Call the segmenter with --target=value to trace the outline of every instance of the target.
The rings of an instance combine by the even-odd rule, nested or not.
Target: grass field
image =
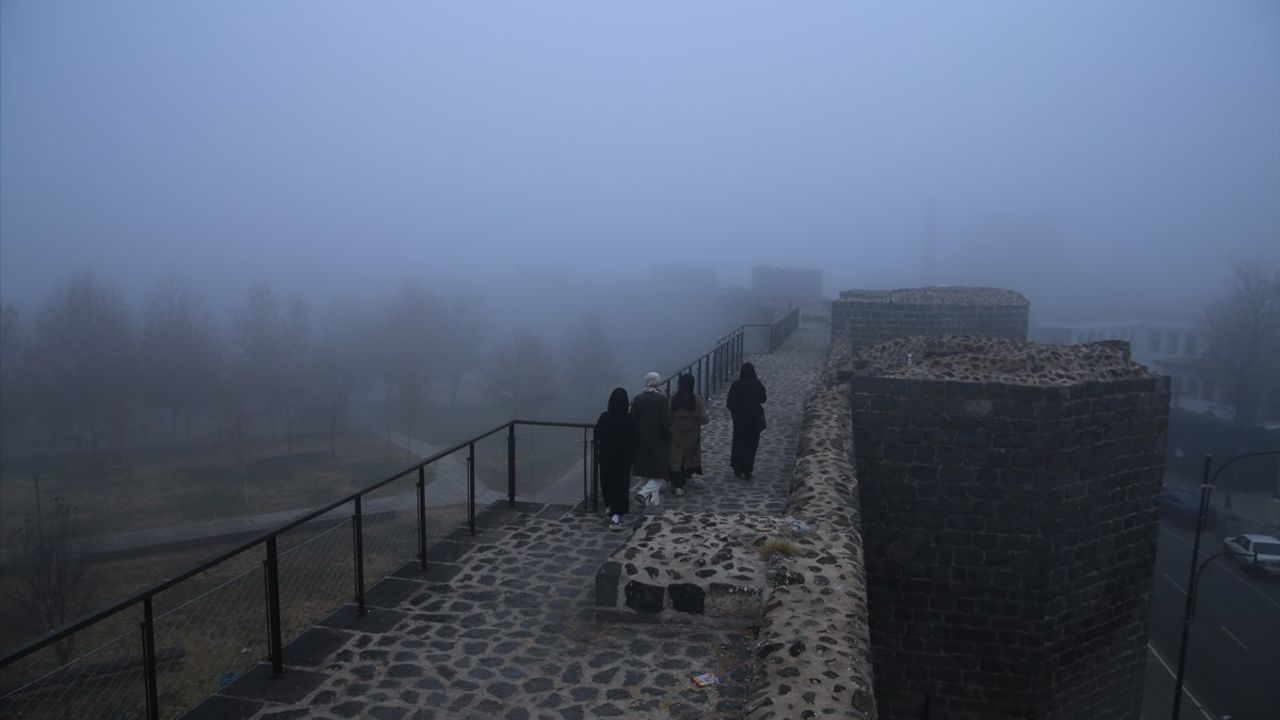
[[[276,444],[257,447],[242,477],[219,448],[134,452],[95,479],[71,467],[42,471],[41,495],[46,506],[54,496],[68,497],[77,509],[77,534],[82,536],[317,506],[380,480],[407,464],[403,448],[371,434],[341,435],[335,458],[328,455],[326,437],[300,438],[289,455]],[[173,654],[161,671],[161,703],[173,716],[216,689],[219,678],[246,669],[266,655],[263,562],[264,549],[258,546],[155,597],[155,643],[160,655]],[[27,691],[0,709],[0,714],[42,715],[49,709],[79,717],[124,717],[138,711],[141,607],[134,607],[76,634],[71,663],[61,671],[80,674],[72,681],[52,675],[47,690]],[[346,518],[337,524],[301,527],[279,537],[283,630],[287,641],[353,596],[352,527]],[[367,499],[392,498],[364,523],[365,575],[367,586],[416,555],[416,511],[412,473],[371,494]],[[185,548],[94,560],[95,589],[92,606],[97,608],[181,572],[237,543],[216,542]],[[562,478],[582,461],[582,430],[522,427],[517,431],[517,493],[526,498]],[[10,463],[0,478],[0,522],[7,537],[33,512],[35,498],[29,473],[50,463]],[[477,487],[503,492],[506,488],[506,434],[501,433],[476,443]],[[23,620],[15,610],[16,577],[0,574],[0,615],[4,620],[0,647],[11,648],[46,630]],[[11,689],[60,668],[55,652],[45,649],[0,674],[0,689]],[[465,504],[430,508],[428,536],[435,539],[466,523]],[[428,472],[428,489],[448,484],[465,486],[465,449]]]
[[[220,679],[246,670],[267,653],[262,547],[250,550],[155,597],[155,646],[162,657],[167,653],[176,658],[164,663],[158,676],[162,717],[174,717],[217,689]],[[74,682],[52,678],[47,689],[23,692],[0,706],[0,715],[126,718],[142,711],[142,676],[136,665],[140,652],[141,606],[135,606],[77,634],[68,671],[81,674]],[[282,628],[285,643],[354,596],[351,522],[345,520],[337,524],[300,528],[281,537],[279,555]],[[94,565],[102,604],[135,591],[166,575],[182,571],[229,544],[104,560]],[[364,528],[366,587],[417,554],[416,514],[411,503],[403,503],[367,519]],[[0,691],[8,691],[60,667],[54,652],[46,649],[0,673]],[[21,624],[10,606],[15,578],[0,575],[0,612],[5,618],[4,647],[13,647],[39,631]],[[464,506],[432,507],[427,518],[429,537],[433,540],[464,524],[467,512]],[[389,496],[403,494],[405,480],[378,493]]]
[[[7,461],[0,475],[0,545],[10,545],[25,519],[34,516],[35,500],[33,473],[40,472],[40,492],[43,504],[59,496],[76,509],[75,535],[86,536],[317,506],[381,479],[405,464],[404,451],[366,433],[339,434],[334,457],[329,455],[327,435],[296,438],[292,452],[286,453],[283,442],[263,442],[253,447],[243,477],[222,447],[181,448],[125,452],[119,463],[97,474],[86,472],[73,456]]]

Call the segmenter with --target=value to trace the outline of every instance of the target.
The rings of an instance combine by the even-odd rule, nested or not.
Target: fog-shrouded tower
[[[949,335],[904,337],[867,347],[854,356],[848,378],[862,516],[876,698],[881,718],[918,718],[927,701],[931,716],[960,719],[1029,718],[1139,718],[1152,577],[1158,527],[1156,498],[1161,485],[1169,400],[1168,377],[1153,376],[1130,359],[1126,342],[1104,342],[1073,346],[1045,346],[1011,338]],[[916,317],[933,323],[938,313],[924,311]]]

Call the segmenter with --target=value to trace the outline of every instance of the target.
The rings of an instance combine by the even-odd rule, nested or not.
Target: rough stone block
[[[712,583],[707,593],[708,615],[719,617],[756,617],[760,612],[763,593],[761,588],[756,586],[738,585],[723,583]]]
[[[626,605],[637,612],[654,614],[662,612],[665,606],[665,588],[660,585],[655,585],[633,580],[625,585],[625,599]]]
[[[621,568],[619,563],[614,561],[606,561],[596,573],[595,582],[596,607],[605,608],[612,608],[617,606],[618,587]]]
[[[667,588],[672,607],[675,611],[700,615],[704,613],[705,599],[705,591],[698,585],[686,583],[674,583]]]

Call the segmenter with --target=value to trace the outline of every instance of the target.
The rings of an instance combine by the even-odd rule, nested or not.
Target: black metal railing
[[[62,717],[71,705],[81,710],[103,704],[88,695],[111,695],[114,703],[108,710],[113,717],[131,713],[159,719],[164,688],[158,672],[157,645],[170,647],[160,628],[179,624],[185,614],[188,624],[200,617],[218,621],[215,610],[245,604],[233,598],[240,585],[255,585],[253,568],[162,615],[153,610],[156,598],[199,576],[228,567],[256,551],[262,554],[259,589],[266,632],[260,638],[274,673],[283,672],[286,627],[305,628],[322,617],[285,617],[291,599],[281,581],[286,556],[316,539],[323,540],[340,527],[351,527],[350,556],[350,599],[359,615],[366,614],[366,565],[370,552],[367,545],[368,523],[391,514],[386,502],[376,508],[365,499],[404,479],[414,479],[413,497],[417,561],[426,568],[428,536],[442,533],[429,531],[427,475],[434,465],[465,451],[466,482],[465,495],[466,526],[473,535],[476,530],[477,445],[486,439],[506,433],[506,494],[509,505],[516,503],[518,484],[516,428],[522,426],[582,430],[583,501],[589,501],[593,477],[593,426],[585,423],[513,420],[419,460],[384,479],[287,522],[90,615],[29,642],[0,658],[1,671],[40,651],[50,649],[86,630],[138,613],[137,638],[131,646],[126,637],[115,637],[92,653],[102,653],[102,647],[113,647],[110,660],[84,663],[84,670],[70,667],[81,661],[78,657],[9,690],[0,700],[0,714],[41,717],[48,705],[52,715]],[[319,524],[332,525],[287,551],[280,548],[283,535]],[[165,710],[183,711],[190,705],[175,697]],[[116,697],[130,694],[123,685],[136,684],[138,692],[131,698]],[[390,553],[408,561],[403,543]],[[299,562],[301,571],[314,570],[316,563]],[[340,544],[326,547],[326,556],[339,552]],[[252,653],[252,642],[245,642],[248,655]],[[401,495],[376,500],[400,500]],[[64,685],[74,682],[74,694]],[[367,574],[380,579],[385,573]],[[92,716],[87,710],[75,716]],[[191,602],[198,605],[184,613]]]
[[[583,503],[598,508],[598,475],[593,424],[515,419],[420,459],[380,481],[291,520],[94,613],[30,641],[0,657],[0,669],[10,675],[0,693],[0,714],[30,717],[145,717],[152,720],[181,714],[214,691],[208,679],[231,665],[247,670],[263,658],[254,648],[264,645],[272,674],[283,673],[285,644],[335,608],[351,602],[357,615],[366,614],[366,577],[383,578],[415,556],[421,569],[427,569],[428,536],[440,537],[463,523],[472,535],[476,533],[477,475],[505,471],[506,477],[488,475],[490,492],[504,485],[507,503],[514,506],[519,490],[518,427],[581,430]],[[717,342],[714,348],[665,380],[667,387],[683,372],[694,373],[703,392],[710,395],[733,379],[746,354],[745,332],[750,328],[769,328],[769,352],[776,351],[800,323],[797,309],[771,324],[740,326]],[[68,660],[64,645],[84,633],[94,648]],[[218,655],[202,665],[192,660],[181,641],[202,647],[202,655]],[[175,672],[162,679],[159,668],[181,661],[195,680]],[[31,663],[34,654],[57,650],[57,662]],[[13,683],[13,667],[26,660],[32,665],[18,672],[25,678]],[[220,683],[235,679],[235,669],[217,676]],[[428,473],[435,477],[436,497],[428,489]],[[349,551],[343,551],[343,531],[350,531]],[[451,469],[455,474],[453,486],[441,482]],[[157,608],[162,597],[169,608]],[[410,479],[413,488],[400,487]]]
[[[713,395],[735,378],[746,353],[746,334],[749,328],[763,328],[768,330],[768,353],[776,352],[798,327],[800,319],[799,308],[795,308],[773,323],[744,324],[718,340],[713,349],[664,378],[662,382],[667,396],[671,395],[673,384],[677,383],[680,376],[687,373],[694,376],[696,391],[705,396]]]

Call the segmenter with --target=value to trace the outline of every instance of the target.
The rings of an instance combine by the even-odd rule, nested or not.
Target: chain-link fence
[[[145,686],[142,634],[136,627],[90,647],[82,647],[95,633],[83,632],[71,637],[61,653],[53,649],[46,651],[49,657],[29,657],[26,667],[7,669],[1,681],[6,684],[0,691],[0,718],[96,719],[113,720],[145,717]],[[41,663],[56,663],[56,667],[9,688],[9,680]],[[61,662],[58,658],[73,650],[77,656],[68,662]]]
[[[189,587],[178,586],[173,589],[180,592],[192,586],[213,586],[164,610],[160,608],[175,599],[163,593],[157,596],[158,611],[154,620],[154,640],[158,659],[173,652],[175,660],[157,665],[157,688],[162,717],[175,717],[241,675],[267,654],[267,627],[264,598],[265,585],[263,569],[253,561],[249,552],[235,564],[243,569],[227,578],[219,565],[191,579]]]
[[[6,658],[0,674],[0,717],[141,719],[149,716],[148,696],[153,696],[158,717],[178,717],[264,660],[289,661],[282,647],[337,608],[360,597],[384,577],[415,560],[436,541],[468,525],[471,515],[508,496],[514,479],[516,499],[573,504],[583,498],[590,460],[590,427],[519,424],[507,426],[433,458],[431,462],[351,498],[328,511],[307,516],[172,581],[165,581],[97,618],[78,631],[61,633],[59,643]],[[278,614],[279,646],[273,648],[273,615]],[[148,637],[144,607],[153,613]],[[148,671],[155,673],[154,689],[148,684]]]
[[[523,425],[517,427],[516,442],[516,479],[517,499],[558,504],[574,505],[584,500],[584,461],[590,464],[590,432],[578,427],[567,427]]]

